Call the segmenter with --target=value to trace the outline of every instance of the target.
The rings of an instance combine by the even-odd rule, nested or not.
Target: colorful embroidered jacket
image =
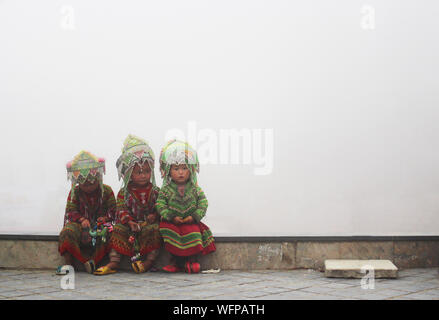
[[[85,218],[89,220],[91,224],[96,222],[98,217],[106,217],[108,222],[113,222],[115,218],[116,207],[116,203],[113,191],[110,186],[103,184],[103,194],[100,190],[92,195],[88,195],[80,190],[78,184],[74,190],[74,197],[72,198],[70,191],[68,196],[64,220],[64,225],[70,222],[79,222],[80,218]]]
[[[159,216],[155,208],[155,204],[159,193],[159,188],[154,186],[150,183],[145,187],[141,188],[135,187],[130,184],[129,183],[126,194],[123,189],[120,190],[117,197],[117,223],[125,224],[129,221],[139,222],[146,221],[147,216],[151,214],[155,215],[155,221],[158,221]]]
[[[179,193],[177,184],[172,181],[160,190],[156,205],[157,210],[164,219],[171,222],[177,216],[184,218],[192,216],[195,222],[199,223],[206,213],[208,205],[207,197],[199,186],[194,186],[191,181],[186,184],[184,190],[184,197]]]

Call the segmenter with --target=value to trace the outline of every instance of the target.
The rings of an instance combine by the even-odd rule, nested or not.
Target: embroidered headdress
[[[163,179],[163,186],[167,185],[171,181],[170,174],[169,176],[171,165],[186,164],[191,174],[190,178],[193,184],[197,186],[197,173],[199,173],[200,167],[197,154],[195,150],[186,142],[180,141],[174,139],[170,141],[165,145],[161,151],[160,158],[160,167],[161,175]]]
[[[72,185],[72,197],[77,183],[82,184],[86,182],[87,180],[92,183],[98,179],[102,193],[103,191],[103,174],[105,174],[105,160],[102,158],[98,158],[89,152],[85,151],[81,151],[72,161],[68,162],[66,166],[67,170],[67,178],[71,181]]]
[[[122,177],[123,181],[123,187],[122,187],[125,191],[130,181],[131,176],[134,166],[137,164],[141,166],[146,162],[149,166],[151,170],[151,178],[153,186],[156,186],[155,178],[154,173],[154,163],[155,159],[154,154],[152,150],[146,141],[133,135],[128,135],[124,142],[121,156],[117,159],[116,166],[118,171],[119,181]]]

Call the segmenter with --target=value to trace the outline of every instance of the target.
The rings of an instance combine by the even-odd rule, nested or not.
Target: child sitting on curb
[[[154,172],[154,155],[152,150],[144,140],[134,136],[130,135],[125,140],[122,154],[119,158],[116,165],[118,169],[119,179],[123,178],[123,186],[117,195],[117,204],[116,223],[110,241],[110,263],[96,271],[97,276],[116,272],[120,261],[120,254],[130,257],[133,270],[137,273],[143,273],[150,269],[158,255],[161,244],[161,239],[159,231],[159,216],[156,211],[155,204],[159,190],[155,183]]]
[[[74,257],[82,263],[89,274],[95,272],[95,266],[109,251],[107,238],[110,238],[106,234],[102,236],[92,239],[90,232],[90,228],[93,231],[98,224],[111,224],[114,218],[116,206],[115,198],[111,187],[103,184],[103,175],[105,172],[105,160],[97,158],[89,152],[81,151],[73,160],[67,164],[68,179],[72,182],[71,190],[68,196],[64,220],[64,226],[59,237],[59,253],[64,256],[66,265],[72,265]],[[57,268],[57,274],[65,274],[62,270],[62,265]],[[89,249],[94,253],[90,256],[85,253],[85,249]]]
[[[162,269],[167,272],[178,272],[183,270],[189,273],[200,273],[200,264],[195,260],[198,254],[205,255],[216,250],[213,237],[209,228],[201,222],[207,211],[208,203],[204,193],[197,183],[197,172],[199,172],[199,164],[196,152],[185,142],[172,140],[162,149],[160,157],[160,168],[163,179],[163,185],[157,200],[156,207],[162,218],[160,225],[160,231],[165,244],[165,248],[172,256],[171,264]]]

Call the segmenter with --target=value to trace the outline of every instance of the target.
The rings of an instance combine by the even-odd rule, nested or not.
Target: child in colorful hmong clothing
[[[89,152],[81,151],[73,160],[67,164],[68,179],[72,182],[71,190],[68,196],[64,220],[64,226],[59,237],[59,253],[64,256],[66,265],[72,265],[73,257],[83,263],[87,272],[94,273],[95,265],[109,252],[107,237],[105,233],[112,228],[111,224],[114,218],[116,208],[116,204],[114,194],[111,188],[107,185],[103,184],[103,175],[105,172],[105,160],[97,158]],[[104,233],[93,239],[91,235],[99,224],[101,230],[106,229]],[[57,274],[64,274],[62,266],[57,268]],[[93,252],[91,255],[86,253],[87,250]]]
[[[117,209],[116,218],[117,223],[114,228],[110,242],[111,249],[110,254],[110,263],[96,272],[103,274],[114,272],[118,267],[120,260],[120,254],[131,257],[132,267],[136,273],[141,273],[149,270],[157,257],[161,246],[161,239],[159,231],[159,217],[154,206],[160,189],[155,185],[154,168],[154,153],[147,143],[143,139],[130,135],[125,140],[122,154],[117,161],[119,179],[123,177],[123,186],[117,197]]]
[[[196,152],[186,143],[180,141],[172,140],[162,149],[160,157],[160,168],[164,181],[155,206],[162,218],[160,225],[160,231],[165,244],[165,249],[172,255],[171,264],[162,269],[167,272],[179,272],[182,268],[189,273],[200,273],[200,265],[195,258],[200,253],[205,255],[216,250],[213,237],[209,228],[200,221],[206,214],[208,202],[202,190],[197,183],[197,172],[199,172],[199,164]]]

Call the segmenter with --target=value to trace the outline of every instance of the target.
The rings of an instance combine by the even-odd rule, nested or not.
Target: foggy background
[[[439,5],[436,1],[276,0],[233,0],[97,1],[0,0],[0,234],[58,234],[62,227],[66,199],[70,186],[66,179],[65,164],[83,149],[106,159],[107,171],[104,181],[117,193],[120,187],[115,164],[127,135],[131,133],[147,139],[158,157],[170,131],[177,129],[187,134],[190,122],[214,136],[234,129],[249,132],[272,130],[272,167],[268,174],[256,175],[254,169],[263,166],[253,161],[202,163],[199,182],[210,202],[205,221],[216,236],[438,235],[439,231],[439,151],[437,144],[439,135],[438,58]],[[156,179],[161,186],[157,160]],[[197,141],[202,146],[202,134]]]

